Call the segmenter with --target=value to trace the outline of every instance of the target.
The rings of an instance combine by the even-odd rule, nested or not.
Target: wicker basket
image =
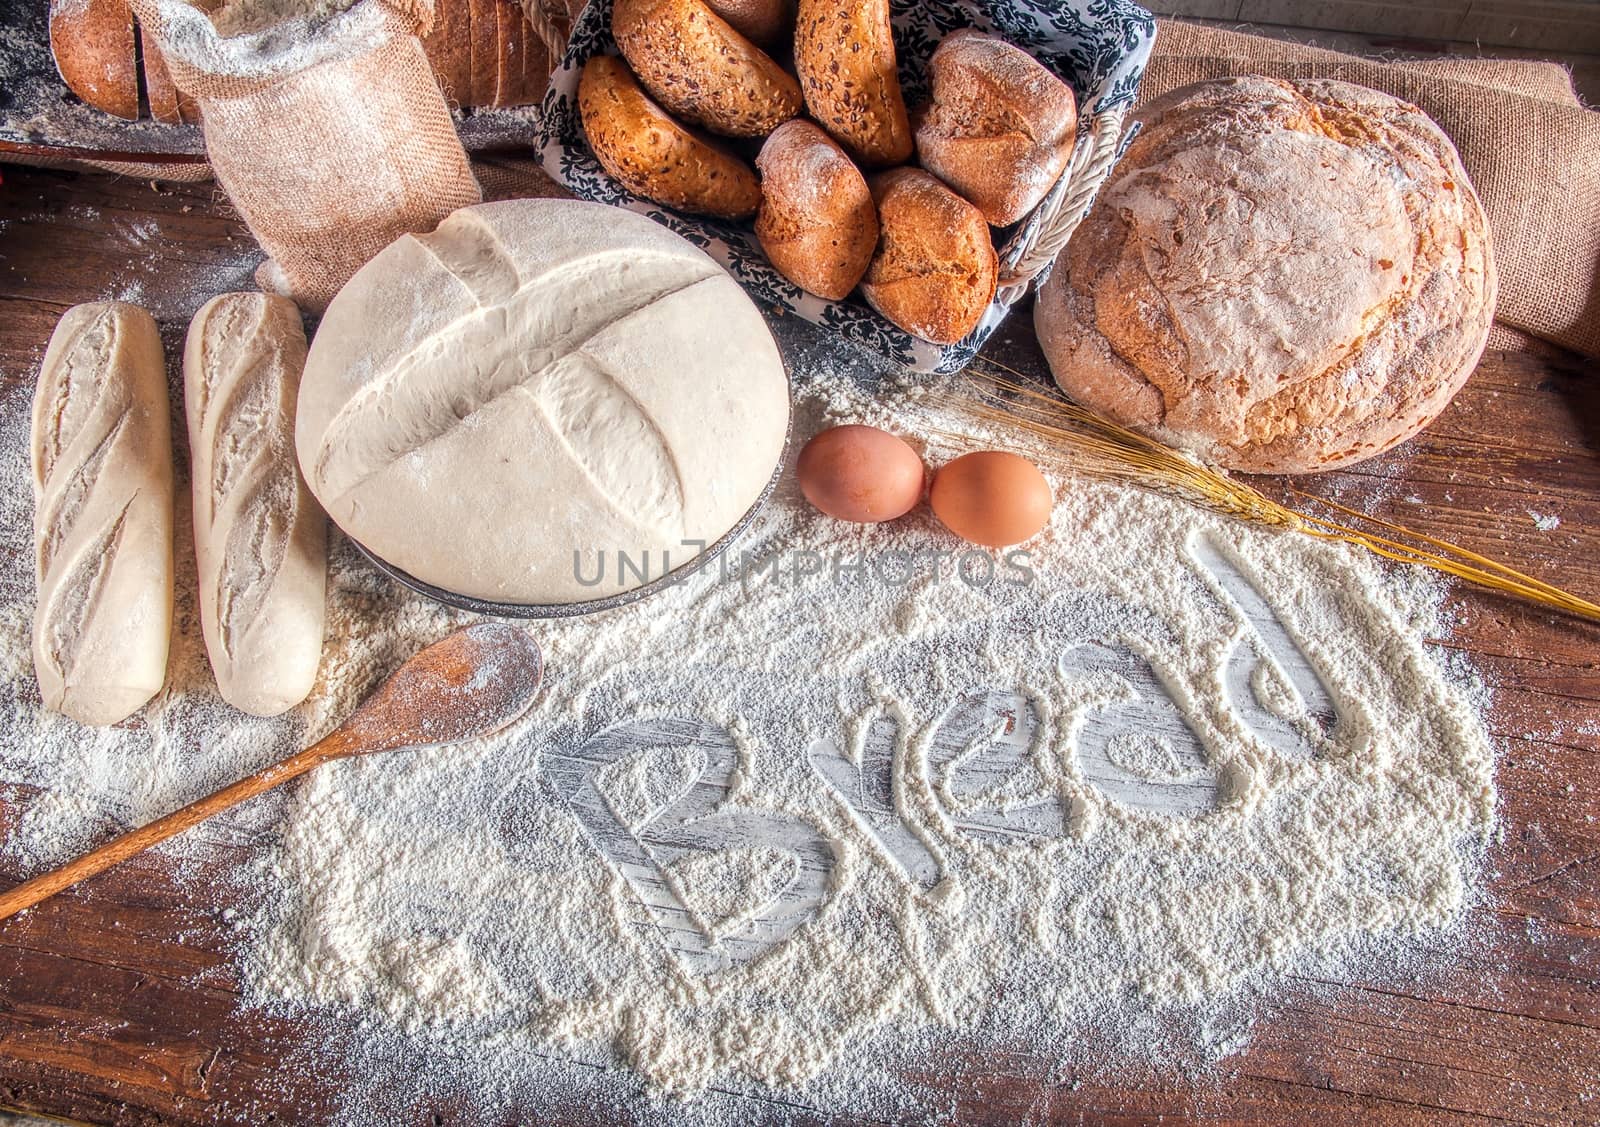
[[[575,93],[582,65],[592,55],[616,51],[610,31],[611,0],[591,0],[574,24],[538,116],[536,154],[545,172],[579,196],[641,212],[692,240],[728,268],[756,299],[783,308],[875,350],[917,371],[948,372],[963,368],[1034,283],[1042,279],[1084,215],[1125,144],[1123,125],[1154,41],[1155,23],[1148,12],[1127,0],[891,0],[901,80],[910,106],[925,98],[925,63],[946,33],[959,27],[974,27],[1016,43],[1073,86],[1082,109],[1078,139],[1068,167],[1044,200],[1016,226],[996,232],[1001,275],[995,300],[974,332],[957,344],[941,346],[918,340],[888,322],[856,295],[834,303],[806,293],[787,281],[766,261],[750,225],[684,215],[630,194],[602,170],[584,140]]]

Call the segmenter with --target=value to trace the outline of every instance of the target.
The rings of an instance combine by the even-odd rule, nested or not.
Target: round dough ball
[[[1142,111],[1143,128],[1039,293],[1035,325],[1056,380],[1068,395],[1097,412],[1233,470],[1273,473],[1307,472],[1347,465],[1382,452],[1415,433],[1439,414],[1473,370],[1487,340],[1497,287],[1486,218],[1450,141],[1419,109],[1378,91],[1335,81],[1290,81],[1253,77],[1203,83],[1168,94]]]
[[[757,501],[781,460],[788,424],[788,383],[773,337],[755,306],[725,271],[689,242],[640,215],[598,204],[556,199],[523,199],[462,208],[431,235],[401,237],[360,270],[331,303],[309,352],[300,390],[295,446],[307,483],[338,525],[374,554],[425,582],[462,595],[516,604],[559,604],[593,600],[635,588],[683,564],[726,533]]]

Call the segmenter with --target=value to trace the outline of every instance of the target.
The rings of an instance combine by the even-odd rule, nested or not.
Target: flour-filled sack
[[[591,600],[637,587],[682,564],[727,533],[758,500],[781,459],[788,423],[788,383],[774,340],[755,305],[723,269],[687,241],[641,216],[590,202],[537,199],[480,205],[455,212],[432,235],[401,237],[360,270],[332,302],[310,349],[300,392],[296,445],[305,478],[334,521],[368,550],[418,579],[457,594],[508,603],[547,605]]]

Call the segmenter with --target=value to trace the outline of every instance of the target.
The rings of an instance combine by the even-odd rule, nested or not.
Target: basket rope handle
[[[1064,191],[1048,195],[1022,233],[1019,242],[1009,249],[1002,267],[996,300],[1009,305],[1020,299],[1038,274],[1054,261],[1086,214],[1115,159],[1127,109],[1125,105],[1104,111],[1094,118],[1087,141],[1077,147],[1062,177],[1067,185]]]
[[[552,62],[552,69],[559,68],[569,41],[571,23],[566,7],[560,0],[521,0],[521,5],[531,26],[548,51]]]

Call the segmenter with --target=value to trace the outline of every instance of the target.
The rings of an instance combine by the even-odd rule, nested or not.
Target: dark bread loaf
[[[134,17],[126,0],[52,0],[49,11],[49,31],[50,47],[58,69],[67,86],[86,103],[105,112],[131,120],[140,116],[138,71],[136,57]]]

